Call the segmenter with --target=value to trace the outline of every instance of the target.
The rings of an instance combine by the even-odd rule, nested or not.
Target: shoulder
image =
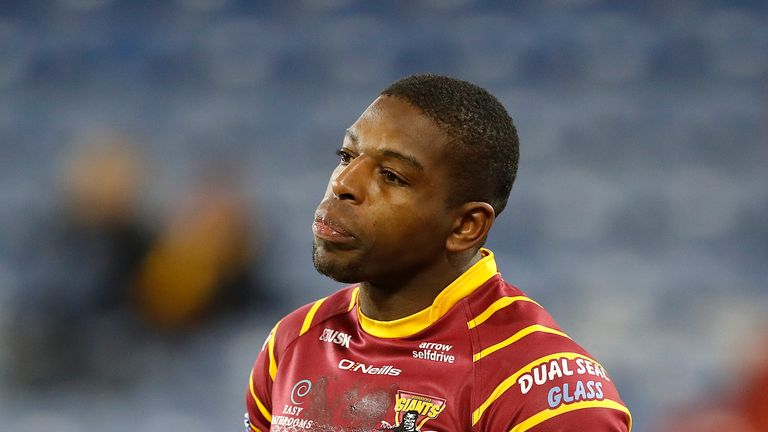
[[[329,296],[317,300],[302,306],[287,315],[278,322],[270,335],[279,351],[285,348],[312,328],[334,317],[351,312],[357,302],[358,286],[350,286],[337,291]]]
[[[477,388],[473,424],[482,423],[482,430],[496,430],[521,425],[532,428],[546,422],[545,428],[558,424],[557,430],[571,430],[558,423],[566,421],[578,426],[604,424],[609,426],[591,429],[597,431],[627,431],[629,414],[604,366],[565,332],[542,306],[517,288],[505,282],[500,277],[469,301],[470,316],[468,327],[473,331],[476,344],[473,355]]]
[[[491,383],[497,381],[499,376],[511,371],[524,371],[541,362],[560,357],[573,358],[578,356],[591,357],[584,349],[571,339],[569,335],[561,329],[544,307],[519,289],[497,276],[477,295],[472,297],[468,303],[470,315],[467,325],[474,334],[473,360],[483,382]]]
[[[478,342],[476,356],[482,358],[492,354],[499,359],[525,354],[551,352],[560,348],[565,349],[572,346],[573,342],[563,331],[542,305],[519,289],[503,280],[500,275],[496,275],[481,288],[472,294],[468,300],[468,328],[475,333]]]

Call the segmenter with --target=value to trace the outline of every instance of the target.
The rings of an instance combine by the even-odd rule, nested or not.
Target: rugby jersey
[[[491,251],[482,249],[484,257],[442,291],[429,308],[410,316],[390,322],[376,321],[362,314],[358,306],[359,287],[351,286],[294,311],[276,324],[255,361],[246,391],[246,429],[253,431],[332,431],[343,432],[388,430],[405,431],[510,431],[519,432],[566,431],[623,432],[631,430],[631,416],[604,367],[560,329],[554,320],[539,304],[501,278]]]

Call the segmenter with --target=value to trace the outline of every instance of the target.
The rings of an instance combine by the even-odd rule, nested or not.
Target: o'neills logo
[[[395,409],[395,426],[387,429],[393,431],[421,431],[425,423],[438,417],[444,410],[446,406],[446,400],[438,397],[400,390],[399,389],[396,396]]]
[[[399,376],[402,371],[390,365],[380,366],[369,365],[342,358],[338,365],[339,369],[362,373],[370,375],[380,375]]]

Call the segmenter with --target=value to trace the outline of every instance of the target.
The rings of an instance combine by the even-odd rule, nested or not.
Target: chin
[[[361,265],[356,265],[352,262],[339,259],[333,256],[334,254],[327,251],[315,244],[313,247],[313,264],[318,272],[338,282],[345,283],[357,283],[363,281],[364,277],[360,273]]]

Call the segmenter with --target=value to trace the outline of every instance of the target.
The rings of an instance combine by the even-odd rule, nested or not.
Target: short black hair
[[[451,196],[452,204],[474,201],[489,202],[497,216],[505,208],[510,191],[516,177],[519,158],[519,142],[516,129],[511,118],[501,103],[485,89],[466,81],[440,75],[425,74],[410,76],[397,81],[382,91],[382,95],[402,98],[420,110],[449,135],[448,159],[456,175]]]

